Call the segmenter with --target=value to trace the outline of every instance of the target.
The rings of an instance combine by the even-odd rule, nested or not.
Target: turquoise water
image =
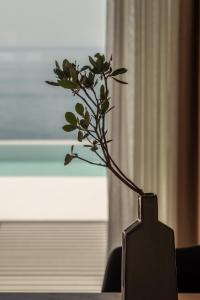
[[[58,145],[26,146],[8,146],[0,145],[0,176],[106,176],[106,169],[102,167],[94,166],[84,162],[77,160],[72,161],[70,165],[64,167],[64,160],[65,154],[70,152],[71,146]],[[99,162],[94,153],[82,146],[76,146],[75,149],[77,153],[81,156],[87,159],[95,162]]]
[[[0,47],[0,139],[9,140],[35,140],[33,139],[42,140],[76,139],[77,134],[71,133],[67,134],[62,130],[62,126],[66,123],[64,116],[66,111],[73,110],[77,99],[63,89],[56,88],[45,84],[45,80],[55,80],[53,72],[55,58],[61,63],[65,57],[72,61],[76,60],[82,65],[88,63],[88,55],[93,55],[102,49],[86,48],[13,48],[4,48]],[[38,146],[20,146],[0,145],[0,176],[105,176],[106,172],[104,168],[91,165],[76,159],[68,166],[64,166],[64,158],[66,153],[70,152],[70,146],[58,145]],[[94,154],[86,148],[79,146],[77,151],[85,158],[95,160]]]

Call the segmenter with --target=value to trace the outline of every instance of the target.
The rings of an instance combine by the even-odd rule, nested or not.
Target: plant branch
[[[138,190],[141,190],[143,192],[138,186],[134,184],[134,182],[127,177],[118,166],[114,161],[110,155],[108,152],[109,157],[110,156],[110,160],[119,173],[129,182],[132,186]]]
[[[132,185],[128,182],[118,173],[117,173],[115,169],[112,168],[114,167],[109,167],[110,171],[114,174],[115,174],[115,176],[119,179],[126,185],[131,189],[141,195],[145,194],[144,193],[140,188],[136,188],[136,187]]]
[[[91,112],[95,115],[95,112],[94,111],[84,97],[79,94],[79,93],[74,90],[73,91],[74,93],[83,100],[86,105],[87,106],[88,106]]]
[[[90,164],[104,167],[108,167],[105,165],[101,164],[92,162],[79,156],[78,154],[75,154],[75,157]]]
[[[91,89],[97,102],[98,105],[99,101],[99,100],[93,87],[91,87]]]
[[[105,145],[106,154],[108,154],[108,149],[106,141],[105,132],[105,113],[102,117],[102,133],[103,141]],[[108,92],[107,79],[103,71],[103,75],[106,91],[106,97],[108,96]],[[110,157],[109,155],[107,156],[108,160],[108,161],[110,165]]]
[[[103,158],[104,157],[100,157],[102,156],[96,151],[94,151],[97,156],[106,164],[107,163]],[[108,165],[106,165],[106,166],[107,166]]]
[[[80,86],[80,87],[84,92],[87,97],[88,97],[95,107],[97,106],[97,105],[90,95],[89,94],[84,86],[81,85],[80,81],[78,82]]]
[[[96,154],[102,163],[97,163],[86,159],[76,154],[66,156],[66,164],[70,163],[73,158],[77,158],[92,165],[106,167],[122,182],[132,190],[141,195],[144,193],[134,182],[129,179],[112,158],[109,152],[108,144],[111,140],[107,137],[106,120],[107,113],[114,108],[113,106],[109,108],[110,100],[109,96],[108,81],[110,77],[111,77],[119,83],[123,84],[124,82],[114,77],[124,73],[128,70],[124,68],[120,68],[113,71],[111,66],[112,56],[109,61],[105,61],[105,56],[98,53],[93,58],[89,56],[90,66],[87,65],[82,67],[80,72],[78,66],[66,60],[63,61],[63,66],[62,70],[57,62],[54,71],[58,78],[57,82],[46,82],[52,85],[61,86],[66,89],[71,90],[74,96],[78,96],[82,100],[86,107],[80,105],[75,108],[76,112],[83,117],[83,120],[79,120],[74,113],[67,113],[69,114],[66,118],[69,124],[66,124],[66,128],[62,128],[67,131],[78,129],[81,130],[81,135],[79,132],[77,139],[82,141],[85,137],[89,142],[90,150]],[[100,90],[100,96],[95,88],[96,84],[100,79],[101,83]],[[98,149],[101,149],[102,153],[99,153]],[[85,71],[89,69],[89,74]],[[98,74],[98,77],[95,82],[95,79]]]

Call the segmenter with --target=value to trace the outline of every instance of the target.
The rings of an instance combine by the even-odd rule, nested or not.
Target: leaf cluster
[[[84,145],[90,148],[90,150],[95,152],[98,150],[98,146],[102,147],[106,147],[106,143],[111,141],[106,141],[105,122],[105,115],[115,107],[110,107],[110,100],[108,86],[108,81],[110,78],[115,80],[119,83],[123,84],[127,83],[115,77],[117,76],[126,73],[128,69],[122,68],[114,70],[112,68],[112,57],[107,61],[104,56],[97,52],[93,57],[89,56],[89,61],[88,65],[85,65],[80,68],[76,62],[72,63],[67,59],[63,59],[62,68],[56,60],[55,63],[55,67],[53,70],[56,76],[56,81],[46,81],[49,85],[61,87],[68,90],[71,90],[73,96],[76,95],[81,99],[81,102],[77,102],[74,107],[74,111],[65,112],[65,118],[67,122],[63,127],[64,132],[69,132],[77,130],[77,139],[80,143],[85,139],[89,145]],[[74,157],[69,154],[65,163],[69,164]]]
[[[75,62],[71,64],[68,59],[64,59],[62,63],[62,68],[56,60],[55,63],[55,67],[53,70],[57,78],[57,81],[46,81],[49,85],[64,87],[62,88],[73,90],[79,90],[83,87],[88,89],[93,88],[97,85],[98,79],[96,75],[100,75],[101,80],[103,78],[103,74],[119,82],[120,83],[125,84],[127,83],[114,77],[125,73],[128,69],[122,68],[113,71],[111,66],[112,56],[109,61],[105,61],[105,56],[97,53],[93,57],[89,56],[89,64],[84,66],[80,68]]]
[[[112,65],[112,57],[108,60],[106,60],[104,55],[97,53],[93,56],[95,57],[89,56],[89,63],[80,68],[75,62],[73,63],[66,59],[64,59],[61,65],[55,60],[55,67],[53,70],[56,76],[56,81],[45,81],[50,85],[64,88],[65,89],[71,91],[72,95],[78,97],[80,101],[75,103],[73,111],[67,111],[65,114],[66,124],[62,127],[65,132],[77,131],[77,140],[81,142],[85,141],[84,146],[87,147],[97,155],[101,163],[90,161],[74,152],[74,145],[71,149],[71,152],[66,154],[64,162],[65,166],[69,164],[75,159],[79,159],[85,162],[95,165],[106,167],[118,177],[123,182],[130,188],[136,192],[142,195],[143,191],[132,182],[119,168],[112,158],[108,150],[108,143],[112,142],[112,140],[107,139],[107,133],[105,121],[107,114],[114,108],[111,104],[111,100],[108,87],[108,81],[111,79],[120,84],[127,84],[119,76],[127,72],[127,68],[120,68],[113,70]],[[101,152],[98,151],[100,148]]]

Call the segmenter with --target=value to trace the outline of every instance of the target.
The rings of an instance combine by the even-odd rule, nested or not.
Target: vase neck
[[[155,194],[149,193],[145,193],[145,194],[139,197],[139,206],[138,204],[139,212],[139,218],[142,222],[147,223],[158,222],[158,204],[157,197]]]

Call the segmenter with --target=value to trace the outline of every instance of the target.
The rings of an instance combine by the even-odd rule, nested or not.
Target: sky
[[[50,47],[54,46],[73,47],[86,47],[90,46],[97,47],[102,47],[105,43],[106,17],[106,0],[0,0],[0,47],[7,47],[11,46],[20,47]]]

